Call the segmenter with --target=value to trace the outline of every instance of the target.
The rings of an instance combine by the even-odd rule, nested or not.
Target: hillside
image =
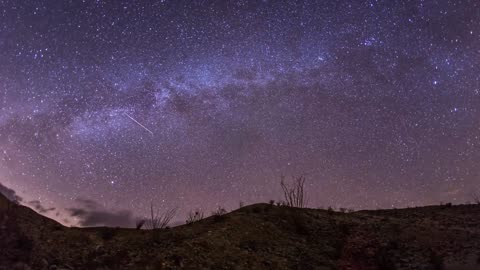
[[[100,228],[68,228],[40,215],[27,207],[11,204],[0,194],[0,269],[303,269],[480,269],[480,205],[436,206],[391,210],[362,211],[351,213],[344,213],[314,209],[300,209],[261,204],[247,206],[222,216],[210,217],[195,223],[169,229],[153,231],[128,229]]]

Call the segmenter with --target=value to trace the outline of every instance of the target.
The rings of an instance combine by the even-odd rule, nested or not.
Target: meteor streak
[[[153,136],[154,134],[153,132],[139,122],[128,114],[126,113],[124,113],[125,115],[137,124],[147,131]]]

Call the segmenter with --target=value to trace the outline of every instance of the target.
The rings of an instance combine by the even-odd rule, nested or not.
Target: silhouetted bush
[[[198,209],[197,210],[189,212],[187,217],[186,224],[191,224],[198,221],[202,220],[204,218],[204,214],[202,210]]]
[[[476,204],[480,204],[480,194],[478,193],[472,193],[471,197],[472,197],[474,203]]]
[[[285,183],[285,177],[282,175],[280,183],[284,194],[284,198],[286,206],[304,208],[307,204],[307,200],[306,193],[304,188],[305,178],[304,176],[300,176],[296,178],[293,178],[293,183],[289,184]]]
[[[137,230],[138,230],[142,229],[146,222],[146,220],[144,219],[140,219],[136,221],[136,226],[135,226]]]
[[[218,207],[218,209],[212,212],[213,220],[216,222],[224,221],[225,219],[225,214],[228,212],[222,207]]]
[[[168,225],[175,215],[177,210],[176,208],[168,210],[165,212],[161,214],[159,210],[158,209],[155,213],[154,209],[153,204],[152,202],[150,209],[150,215],[149,219],[145,223],[145,227],[148,229],[153,229],[151,230],[160,229],[165,229]]]

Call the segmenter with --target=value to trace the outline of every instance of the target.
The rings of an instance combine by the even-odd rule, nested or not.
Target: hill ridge
[[[365,210],[349,213],[337,212],[330,210],[288,207],[259,203],[246,206],[223,215],[214,215],[194,223],[162,230],[140,230],[102,227],[90,228],[69,228],[38,214],[28,207],[16,205],[9,209],[0,211],[0,248],[4,251],[0,256],[0,269],[91,269],[388,269],[480,269],[480,205],[449,205],[412,208],[379,210]],[[1,196],[0,202],[7,198]]]

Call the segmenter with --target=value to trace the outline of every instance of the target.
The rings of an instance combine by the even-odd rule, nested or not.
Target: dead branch
[[[153,230],[158,229],[162,229],[166,228],[175,215],[177,210],[176,208],[170,209],[163,213],[160,213],[160,210],[154,211],[154,207],[152,202],[151,204],[150,211],[150,216],[149,221],[145,222],[145,226],[147,229],[151,229]]]
[[[286,206],[303,208],[307,206],[307,201],[306,192],[304,187],[305,181],[305,177],[303,176],[296,177],[292,177],[293,182],[289,184],[285,182],[285,177],[282,175],[280,183],[284,194],[285,204]]]

